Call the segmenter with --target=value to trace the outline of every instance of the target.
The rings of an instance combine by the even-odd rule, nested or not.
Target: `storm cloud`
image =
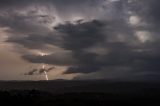
[[[40,75],[45,73],[43,72],[48,72],[52,71],[55,67],[49,67],[51,68],[46,68],[42,69],[44,68],[37,69],[33,69],[23,75]]]
[[[141,77],[145,78],[159,75],[160,55],[159,56],[160,48],[159,50],[160,39],[159,34],[160,32],[158,28],[160,23],[159,19],[160,15],[159,9],[160,3],[158,0],[100,0],[67,0],[69,1],[61,0],[46,0],[48,1],[40,0],[15,0],[11,1],[7,0],[0,0],[0,27],[5,28],[5,32],[9,33],[6,38],[5,42],[14,45],[14,50],[20,54],[20,58],[30,63],[38,64],[42,63],[60,66],[66,66],[67,68],[62,75],[83,73],[74,79],[88,79],[88,77],[97,78],[105,78],[109,77],[114,78],[123,77],[127,78],[132,77],[134,78]],[[28,75],[32,75],[37,72],[42,73],[38,70],[34,69],[27,73]],[[46,52],[49,54],[45,56],[37,55],[40,51]]]

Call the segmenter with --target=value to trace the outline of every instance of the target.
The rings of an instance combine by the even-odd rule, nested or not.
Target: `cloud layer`
[[[6,41],[14,45],[14,49],[20,54],[22,59],[31,63],[44,63],[48,64],[68,67],[63,74],[67,74],[84,73],[81,75],[76,77],[75,79],[101,78],[129,78],[145,79],[156,76],[159,72],[160,68],[159,67],[160,63],[159,60],[160,56],[159,44],[160,37],[159,36],[159,19],[160,15],[159,8],[160,2],[157,0],[103,0],[71,0],[67,1],[63,0],[50,0],[46,1],[42,0],[37,1],[37,0],[30,1],[22,0],[23,1],[13,0],[12,2],[8,0],[4,1],[0,1],[1,6],[0,15],[0,27],[8,29],[5,30],[8,34]],[[49,52],[49,55],[41,57],[33,51],[40,51]],[[34,70],[28,73],[32,74],[38,70]]]

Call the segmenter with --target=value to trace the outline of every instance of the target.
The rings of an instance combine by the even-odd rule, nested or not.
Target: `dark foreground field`
[[[144,105],[150,105],[152,106],[156,104],[160,104],[160,83],[134,82],[118,82],[96,81],[53,81],[45,82],[47,81],[30,82],[24,81],[26,82],[18,82],[15,81],[11,82],[0,82],[0,106],[4,105],[27,106],[58,106],[62,105],[73,106],[71,105],[78,106],[93,106],[97,105],[102,106],[125,105],[137,105],[135,106]]]

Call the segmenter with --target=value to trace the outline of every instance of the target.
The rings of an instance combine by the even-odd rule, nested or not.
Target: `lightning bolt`
[[[48,77],[47,72],[45,70],[45,63],[44,65],[43,63],[42,68],[44,71],[45,77],[47,81],[49,80]]]
[[[47,72],[45,70],[44,72],[47,82],[49,80],[48,77]]]
[[[44,74],[47,81],[49,80],[48,77],[47,72],[45,70],[45,64],[43,62],[42,69],[44,70]],[[42,57],[46,55],[45,53],[41,53],[41,55]]]

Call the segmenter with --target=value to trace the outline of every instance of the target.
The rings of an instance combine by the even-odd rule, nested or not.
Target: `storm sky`
[[[0,0],[0,80],[43,80],[44,76],[41,74],[34,74],[32,73],[44,63],[49,67],[54,67],[56,68],[47,68],[51,70],[47,73],[50,80],[57,79],[74,79],[78,80],[95,79],[118,80],[145,80],[150,81],[155,80],[160,81],[160,35],[159,37],[160,31],[160,1],[158,0]],[[47,53],[43,57],[38,54],[42,52]],[[31,73],[26,75],[27,72]]]

